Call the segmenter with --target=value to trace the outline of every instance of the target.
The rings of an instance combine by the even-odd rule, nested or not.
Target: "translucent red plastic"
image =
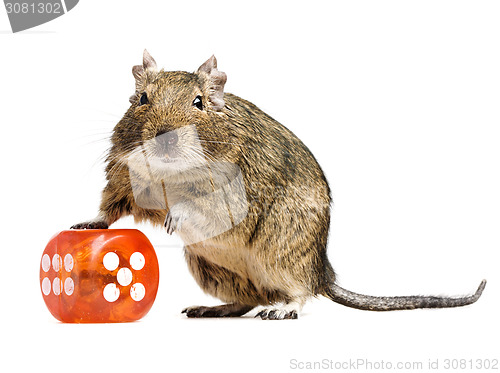
[[[40,271],[40,282],[43,298],[52,315],[60,321],[68,323],[104,323],[137,321],[145,316],[152,306],[156,297],[159,281],[159,266],[153,246],[142,232],[132,229],[105,229],[101,230],[71,230],[63,231],[53,237],[46,247],[42,256]]]

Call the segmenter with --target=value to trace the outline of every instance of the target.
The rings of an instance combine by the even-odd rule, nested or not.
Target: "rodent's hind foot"
[[[108,229],[109,227],[107,223],[102,221],[89,221],[87,222],[79,223],[74,225],[69,228],[71,229]]]
[[[182,313],[185,313],[188,318],[196,318],[219,317],[237,317],[241,316],[245,314],[254,308],[254,306],[245,305],[241,304],[223,304],[225,305],[213,306],[215,307],[196,306],[188,307],[183,310]]]

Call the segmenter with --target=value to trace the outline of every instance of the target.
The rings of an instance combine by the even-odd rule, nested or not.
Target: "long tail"
[[[486,285],[486,280],[483,280],[479,286],[475,294],[461,297],[414,296],[398,296],[394,297],[376,296],[371,296],[355,293],[345,289],[335,284],[332,285],[324,291],[323,295],[335,302],[350,307],[363,310],[378,311],[407,310],[421,308],[439,308],[458,307],[468,305],[477,301],[480,297]]]

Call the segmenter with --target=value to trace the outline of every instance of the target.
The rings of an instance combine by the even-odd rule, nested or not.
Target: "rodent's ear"
[[[224,86],[226,82],[227,78],[226,74],[222,72],[217,69],[217,62],[216,57],[212,55],[209,59],[198,68],[198,73],[204,74],[208,74],[208,97],[211,104],[211,108],[216,111],[220,111],[224,108],[225,104],[223,97],[224,93]]]
[[[153,57],[149,54],[149,52],[145,49],[143,53],[143,67],[145,70],[149,69],[153,70],[157,70],[157,66],[156,62]]]
[[[155,71],[157,70],[157,66],[156,62],[146,49],[145,48],[143,55],[143,62],[142,66],[140,65],[133,66],[132,72],[133,72],[134,77],[136,80],[140,80],[146,70],[151,70]]]
[[[144,76],[144,72],[147,70],[157,71],[157,66],[156,62],[146,49],[145,49],[143,53],[143,64],[139,65],[133,66],[132,71],[134,77],[136,81],[136,93],[130,97],[129,102],[133,103],[136,97],[141,81]]]

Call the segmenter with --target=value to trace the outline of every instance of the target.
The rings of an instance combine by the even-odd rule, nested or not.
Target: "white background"
[[[100,1],[82,0],[70,13],[49,23],[18,34],[11,34],[6,12],[0,7],[0,82],[2,237],[0,277],[1,371],[135,371],[238,371],[279,372],[294,371],[292,361],[368,359],[372,362],[427,361],[439,359],[443,371],[445,359],[499,359],[499,301],[500,153],[500,52],[500,5],[495,1],[388,1],[300,2]],[[213,53],[217,56],[220,69],[228,74],[226,90],[252,101],[296,133],[314,153],[331,183],[334,200],[329,256],[344,288],[374,295],[437,294],[456,295],[473,292],[484,277],[489,281],[483,296],[474,306],[456,309],[377,313],[348,309],[321,297],[307,304],[298,320],[275,322],[252,318],[211,320],[187,320],[179,311],[193,304],[215,305],[219,302],[203,294],[187,271],[179,239],[140,225],[156,247],[160,263],[161,279],[157,300],[149,314],[139,322],[126,324],[76,325],[58,323],[45,308],[39,286],[39,264],[44,247],[53,234],[96,214],[103,182],[103,164],[100,160],[108,145],[106,138],[127,107],[135,86],[130,67],[141,62],[142,50],[146,47],[164,69],[193,71]],[[137,227],[130,218],[122,220],[115,227]]]

